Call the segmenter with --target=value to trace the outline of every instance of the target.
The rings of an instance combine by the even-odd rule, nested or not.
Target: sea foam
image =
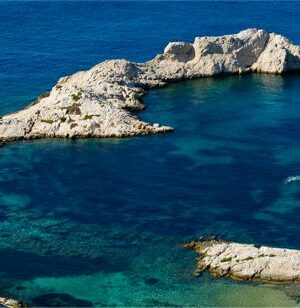
[[[287,177],[284,181],[285,185],[286,184],[294,182],[300,181],[300,176],[289,176],[291,177]]]

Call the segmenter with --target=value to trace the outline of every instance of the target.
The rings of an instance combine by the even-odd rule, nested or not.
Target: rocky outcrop
[[[258,72],[262,72],[279,74],[290,71],[300,69],[300,47],[293,44],[283,36],[274,34],[270,34],[268,42],[264,50],[260,55],[256,62],[252,66],[252,70]]]
[[[259,280],[269,282],[300,282],[300,251],[290,249],[274,248],[262,246],[258,247],[254,245],[229,242],[222,241],[214,239],[207,239],[197,242],[191,242],[184,245],[187,248],[192,248],[200,255],[197,261],[197,268],[195,273],[198,274],[208,269],[214,275],[218,277],[226,276],[234,279],[243,280]]]
[[[27,306],[22,303],[16,300],[8,298],[2,297],[0,297],[0,307],[14,308],[21,307],[25,307]]]
[[[146,91],[154,87],[159,87],[175,81],[212,76],[223,74],[240,74],[248,72],[281,73],[300,69],[300,48],[280,35],[270,34],[263,30],[249,29],[236,34],[217,37],[197,37],[193,43],[179,42],[169,43],[165,49],[164,53],[145,63],[135,63],[124,60],[116,60],[106,61],[93,67],[89,71],[80,72],[68,77],[62,77],[49,93],[39,96],[37,100],[25,109],[15,113],[3,116],[0,120],[0,142],[4,142],[21,139],[30,139],[50,137],[62,137],[66,138],[85,137],[119,137],[150,134],[171,131],[171,127],[147,123],[139,119],[132,111],[141,110],[145,107],[141,100]]]

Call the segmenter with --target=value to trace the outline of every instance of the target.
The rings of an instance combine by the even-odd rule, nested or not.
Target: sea
[[[205,272],[198,277],[194,276],[197,253],[181,248],[184,242],[211,235],[230,241],[300,249],[300,74],[286,75],[252,75],[211,78],[176,83],[164,88],[151,90],[143,99],[148,108],[137,115],[144,120],[174,127],[174,132],[158,135],[117,139],[46,140],[15,142],[0,148],[0,296],[16,298],[30,306],[51,307],[101,307],[266,306],[300,306],[300,286],[296,284],[282,285],[235,281],[224,278],[216,278]],[[224,35],[249,28],[261,28],[284,35],[300,45],[300,1],[37,1],[0,1],[0,115],[14,112],[26,106],[40,94],[51,89],[59,78],[88,68],[107,59],[123,58],[142,63],[162,52],[168,41],[193,41],[196,36]]]

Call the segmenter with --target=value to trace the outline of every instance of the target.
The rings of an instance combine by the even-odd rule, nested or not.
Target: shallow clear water
[[[217,279],[205,274],[198,278],[193,277],[195,253],[180,249],[184,241],[213,233],[230,240],[283,247],[299,248],[299,214],[300,182],[285,183],[288,177],[300,175],[299,119],[300,115],[299,88],[300,76],[246,75],[184,82],[152,91],[144,98],[148,109],[139,114],[142,119],[176,127],[170,134],[122,139],[90,140],[48,140],[14,143],[0,149],[0,295],[16,297],[30,304],[45,306],[134,306],[217,306],[296,306],[300,295],[299,286],[274,286]],[[4,113],[23,107],[39,93],[51,88],[59,76],[85,68],[106,58],[121,57],[141,61],[153,57],[170,40],[190,40],[197,35],[213,35],[238,31],[251,25],[286,34],[299,43],[299,32],[300,2],[256,2],[254,11],[252,2],[192,2],[188,3],[142,2],[0,2],[0,112]]]

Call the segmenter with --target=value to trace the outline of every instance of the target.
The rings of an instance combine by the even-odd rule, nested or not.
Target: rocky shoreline
[[[71,76],[60,78],[58,82],[49,93],[42,94],[31,104],[26,108],[16,113],[5,115],[0,118],[0,144],[11,141],[25,139],[52,138],[107,137],[121,137],[159,133],[171,131],[172,127],[149,123],[140,120],[133,111],[145,109],[142,99],[149,89],[163,86],[175,81],[228,74],[241,74],[251,72],[279,74],[300,69],[300,47],[292,43],[283,36],[256,29],[248,29],[237,34],[214,37],[196,37],[194,43],[178,42],[169,43],[162,54],[145,63],[136,63],[123,60],[115,60],[105,61],[93,67],[87,71],[78,72]]]
[[[20,302],[17,300],[12,299],[4,297],[0,297],[0,307],[15,308],[22,307],[26,307],[26,305],[21,302]]]
[[[213,275],[217,277],[229,277],[236,280],[257,280],[266,282],[283,283],[300,282],[300,251],[291,249],[275,248],[263,246],[256,246],[252,244],[243,244],[223,241],[216,239],[204,239],[197,242],[193,241],[189,243],[184,244],[185,248],[193,249],[200,255],[197,259],[197,267],[194,274],[198,275],[207,269]]]

